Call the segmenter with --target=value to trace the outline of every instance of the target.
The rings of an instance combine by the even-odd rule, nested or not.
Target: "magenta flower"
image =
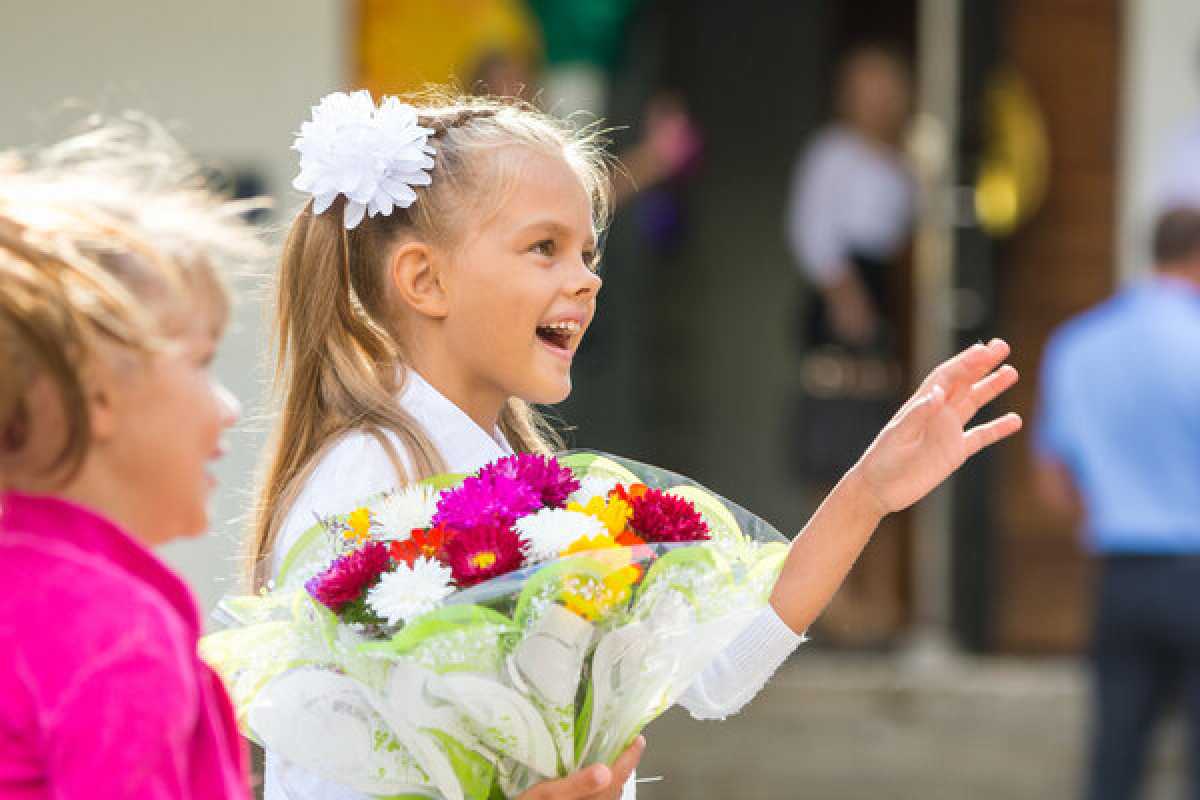
[[[509,528],[494,526],[481,526],[456,533],[445,544],[445,561],[449,566],[456,584],[462,589],[513,571],[521,567],[524,561],[526,545],[516,533]]]
[[[441,525],[458,532],[464,532],[477,527],[489,527],[510,528],[518,518],[538,510],[542,507],[540,496],[529,484],[511,477],[493,473],[467,479],[455,489],[443,493],[438,503],[437,511],[432,522],[435,527]]]
[[[670,543],[701,541],[710,539],[708,526],[693,504],[685,499],[650,488],[643,495],[631,499],[632,515],[628,525],[648,543]]]
[[[339,557],[326,569],[305,583],[305,588],[312,597],[335,612],[340,611],[343,607],[360,599],[364,594],[390,566],[390,558],[387,547],[382,542],[372,541],[349,553]]]
[[[530,486],[539,497],[543,506],[551,508],[564,508],[568,496],[580,488],[580,483],[570,469],[563,467],[554,457],[523,453],[499,460],[481,470],[479,474],[480,478],[490,478],[494,476],[501,476],[525,483]]]

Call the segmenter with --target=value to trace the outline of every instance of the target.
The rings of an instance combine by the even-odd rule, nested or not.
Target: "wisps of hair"
[[[265,247],[242,213],[257,201],[233,203],[208,188],[199,170],[163,128],[144,116],[130,114],[115,120],[90,119],[82,132],[40,150],[0,153],[0,359],[0,443],[8,451],[20,450],[29,429],[25,397],[34,379],[48,376],[62,402],[67,428],[63,446],[51,468],[58,479],[68,481],[86,457],[90,429],[83,385],[87,360],[96,356],[99,342],[146,354],[165,342],[164,313],[186,312],[197,291],[210,295],[223,322],[229,302],[219,270],[262,258]]]

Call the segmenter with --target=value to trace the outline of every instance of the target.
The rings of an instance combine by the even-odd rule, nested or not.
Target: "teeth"
[[[538,326],[543,329],[568,333],[575,333],[579,331],[581,326],[578,322],[572,321],[546,324]]]

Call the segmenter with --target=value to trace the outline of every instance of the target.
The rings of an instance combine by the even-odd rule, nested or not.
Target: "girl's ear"
[[[94,441],[103,442],[111,438],[116,434],[118,427],[119,403],[120,399],[117,395],[118,389],[111,365],[103,364],[91,364],[88,370],[88,380],[86,386],[91,434]]]
[[[398,246],[391,257],[389,275],[393,290],[404,303],[418,313],[433,319],[444,319],[447,315],[447,297],[439,262],[433,249],[425,243],[411,240]]]

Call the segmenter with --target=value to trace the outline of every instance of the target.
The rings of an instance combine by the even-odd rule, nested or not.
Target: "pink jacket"
[[[6,800],[56,798],[188,800],[202,798],[248,800],[245,758],[228,698],[218,678],[196,655],[200,624],[195,602],[184,582],[138,542],[95,513],[61,500],[15,494],[0,495],[0,798]]]

